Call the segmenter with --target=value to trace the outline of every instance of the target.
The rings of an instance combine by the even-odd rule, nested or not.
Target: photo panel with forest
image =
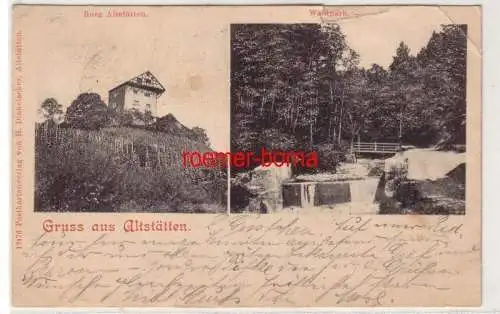
[[[231,167],[230,207],[233,213],[267,213],[279,211],[317,210],[343,212],[351,214],[419,214],[456,215],[465,214],[466,94],[467,24],[427,25],[424,19],[414,33],[383,33],[367,28],[368,22],[339,20],[331,23],[269,24],[231,24],[231,149],[233,153],[250,152],[257,157],[243,167]],[[262,164],[267,153],[279,159],[278,163]],[[373,33],[370,40],[354,31],[360,29]],[[313,157],[318,159],[308,165],[305,161]],[[303,151],[305,155],[292,154]],[[393,27],[398,28],[396,20]]]

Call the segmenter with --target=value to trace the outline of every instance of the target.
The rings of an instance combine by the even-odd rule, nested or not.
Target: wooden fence
[[[178,137],[171,135],[165,135],[164,139],[160,140],[147,136],[136,137],[132,134],[112,135],[103,131],[91,131],[67,128],[49,127],[46,125],[38,125],[35,130],[35,140],[37,146],[44,145],[61,147],[65,150],[69,150],[86,145],[90,145],[96,148],[95,151],[118,155],[129,162],[136,163],[139,167],[150,168],[178,168],[183,167],[182,162],[182,152],[202,149],[200,144],[191,140]],[[189,171],[190,167],[185,170]]]
[[[402,146],[398,143],[390,143],[368,142],[354,142],[351,147],[351,152],[354,153],[381,153],[379,154],[395,153],[399,151]]]

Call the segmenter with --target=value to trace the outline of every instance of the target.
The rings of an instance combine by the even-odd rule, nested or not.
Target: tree
[[[150,110],[146,110],[143,114],[142,118],[145,125],[150,125],[154,123],[155,122],[155,118]]]
[[[262,132],[274,127],[284,138],[297,139],[297,150],[310,148],[319,142],[332,139],[323,133],[337,129],[337,134],[342,134],[342,119],[334,119],[344,110],[341,104],[344,100],[336,94],[336,87],[340,77],[338,68],[345,72],[355,67],[357,56],[355,52],[349,49],[338,25],[300,24],[247,24],[231,26],[232,53],[231,58],[231,100],[232,104],[231,139],[231,149],[237,151],[254,151],[258,153],[262,145],[273,145],[274,138],[262,136]]]
[[[82,129],[99,129],[105,126],[109,123],[111,117],[111,113],[109,109],[98,94],[94,93],[82,93],[71,103],[66,112],[66,121],[70,127]]]
[[[207,146],[210,146],[210,141],[208,136],[203,128],[196,126],[191,129],[195,135],[195,136],[197,139],[199,141],[203,143]]]
[[[126,110],[131,114],[132,118],[132,124],[141,125],[149,125],[153,123],[155,119],[154,118],[150,110],[143,111],[145,112],[135,109],[129,109],[131,110]]]
[[[59,122],[62,117],[63,114],[62,105],[58,103],[56,99],[54,98],[48,98],[44,100],[39,109],[39,113],[43,116],[44,120],[45,121],[50,120],[48,121],[53,122],[55,123]]]
[[[390,84],[392,93],[390,101],[393,103],[396,113],[397,126],[395,131],[398,135],[399,140],[403,140],[403,133],[407,128],[404,127],[411,123],[408,120],[416,117],[410,113],[410,103],[417,97],[421,96],[424,92],[419,84],[422,77],[417,72],[418,69],[416,57],[411,55],[408,46],[403,42],[401,42],[396,51],[396,55],[393,57],[393,61],[389,67],[390,75],[388,83]]]
[[[406,73],[411,69],[413,65],[413,61],[414,57],[410,55],[410,50],[408,46],[402,41],[399,45],[396,51],[396,55],[393,57],[393,61],[389,67],[389,70],[393,73],[402,74]]]
[[[359,56],[348,45],[338,25],[296,24],[291,25],[273,24],[247,24],[231,26],[231,151],[259,151],[262,146],[273,146],[282,138],[296,141],[296,150],[305,150],[319,145],[328,144],[335,150],[343,150],[347,141],[359,138],[363,141],[402,141],[409,144],[428,147],[435,144],[458,143],[465,141],[465,86],[466,28],[462,25],[444,25],[442,31],[433,33],[428,43],[416,56],[412,54],[407,44],[402,42],[396,47],[392,62],[386,70],[375,63],[370,69],[359,68]],[[281,136],[277,138],[266,136],[266,131],[271,129]]]
[[[130,126],[134,124],[134,115],[132,111],[130,110],[120,110],[112,109],[114,110],[110,110],[111,123],[109,124],[116,126]]]
[[[418,57],[421,64],[426,70],[426,76],[428,95],[432,96],[432,101],[434,105],[434,113],[433,126],[437,133],[438,140],[437,145],[444,148],[451,146],[453,144],[465,144],[466,132],[466,65],[467,43],[467,25],[454,25],[442,25],[443,30],[438,33],[434,33],[425,49],[422,50]]]

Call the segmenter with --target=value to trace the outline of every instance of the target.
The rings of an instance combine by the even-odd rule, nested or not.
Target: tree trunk
[[[310,148],[312,152],[313,146],[313,125],[311,120],[310,127]]]
[[[331,136],[332,120],[332,116],[335,120],[335,116],[337,109],[337,104],[334,100],[333,90],[331,81],[329,85],[330,87],[330,102],[332,107],[335,102],[335,110],[332,112],[330,112],[329,127],[329,139],[331,139],[332,143],[335,142],[336,136],[336,132],[335,127],[333,131],[333,136]],[[329,108],[330,110],[332,109],[330,108]]]
[[[338,140],[338,144],[342,143],[341,142],[342,128],[342,119],[344,103],[344,89],[345,91],[344,87],[342,90],[341,101],[340,111],[339,120],[339,127]]]
[[[261,98],[261,103],[260,114],[262,115],[264,108],[265,98],[268,98],[264,96]]]
[[[331,132],[332,120],[330,116],[329,118],[329,122],[328,135],[328,139],[331,139]]]
[[[298,107],[296,104],[295,108],[296,106],[296,112],[295,119],[292,131],[295,132],[299,117],[299,107],[301,104],[303,99],[302,94],[299,97],[299,102]]]
[[[275,116],[274,114],[274,110],[275,98],[277,98],[273,95],[272,99],[271,108],[269,116],[270,121],[272,121],[274,116]]]
[[[340,115],[339,126],[338,141],[337,141],[339,145],[341,143],[342,127],[342,109],[343,109],[341,106]]]

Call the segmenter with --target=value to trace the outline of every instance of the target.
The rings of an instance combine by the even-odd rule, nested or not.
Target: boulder
[[[265,213],[279,210],[283,208],[283,198],[281,188],[283,182],[290,179],[292,175],[290,166],[285,166],[278,167],[274,165],[264,167],[260,166],[246,173],[239,174],[239,181],[242,182],[249,194],[253,196],[249,199],[247,210],[251,212],[256,212]]]

